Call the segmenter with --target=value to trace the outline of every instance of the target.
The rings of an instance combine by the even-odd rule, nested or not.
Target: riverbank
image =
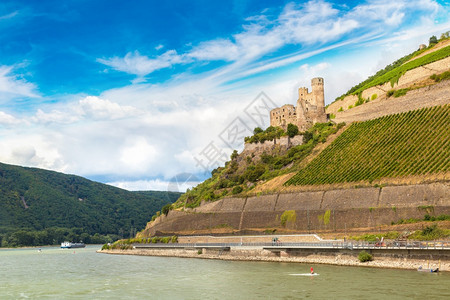
[[[275,253],[267,250],[251,248],[243,249],[232,249],[229,251],[182,249],[140,249],[118,250],[100,250],[97,252],[106,254],[123,255],[158,256],[169,257],[196,258],[241,261],[289,262],[294,263],[321,264],[325,264],[343,266],[356,266],[380,268],[403,269],[415,270],[421,266],[424,268],[434,268],[439,267],[440,271],[450,271],[450,260],[422,259],[416,259],[399,256],[380,256],[374,255],[374,261],[361,263],[356,256],[341,253],[315,254],[299,254],[295,255],[287,252],[281,252]]]

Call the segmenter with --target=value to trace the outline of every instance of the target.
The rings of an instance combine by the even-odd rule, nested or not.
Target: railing
[[[296,249],[305,248],[312,249],[317,248],[340,249],[408,249],[431,250],[450,250],[450,241],[432,241],[428,242],[416,241],[390,241],[374,243],[362,241],[349,241],[345,242],[339,241],[334,242],[312,242],[290,243],[275,242],[269,243],[184,243],[164,244],[160,243],[140,244],[132,244],[136,248],[218,248],[241,247],[252,247],[276,249]]]

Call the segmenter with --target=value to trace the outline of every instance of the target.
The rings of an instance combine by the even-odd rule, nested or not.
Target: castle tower
[[[312,93],[312,105],[316,106],[318,112],[325,112],[324,88],[324,82],[323,78],[319,77],[311,79]]]
[[[304,87],[300,87],[298,90],[299,98],[298,98],[299,100],[303,99],[307,99],[306,98],[308,94],[308,88]]]

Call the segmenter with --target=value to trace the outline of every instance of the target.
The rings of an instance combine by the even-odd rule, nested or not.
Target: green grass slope
[[[363,91],[374,86],[385,84],[387,82],[391,82],[391,85],[398,82],[399,78],[406,72],[421,66],[441,60],[450,56],[450,46],[448,46],[429,53],[423,56],[413,60],[410,59],[430,49],[418,50],[399,59],[378,72],[364,81],[353,87],[347,92],[336,99],[335,101],[342,99],[349,95],[358,95]]]
[[[375,179],[431,174],[450,171],[450,105],[431,107],[399,114],[391,115],[368,121],[355,123],[346,130],[314,160],[285,183],[285,185],[314,185],[377,180]]]
[[[17,242],[12,234],[17,231],[40,232],[45,235],[49,234],[48,228],[66,228],[66,233],[75,228],[76,233],[74,239],[79,238],[82,233],[90,235],[100,234],[104,235],[111,234],[126,236],[130,235],[130,231],[137,231],[143,229],[151,216],[166,204],[177,200],[181,193],[156,192],[132,192],[88,180],[82,177],[34,168],[26,168],[0,163],[0,238],[5,244],[6,238],[11,238],[7,244],[12,246],[28,244],[25,242]],[[45,242],[28,241],[32,244],[41,244]]]
[[[430,63],[435,62],[450,56],[450,46],[448,46],[428,54],[416,59],[403,64],[387,72],[380,76],[378,76],[355,91],[354,94],[357,94],[368,88],[386,83],[387,82],[391,82],[392,85],[398,81],[398,80],[405,72]]]

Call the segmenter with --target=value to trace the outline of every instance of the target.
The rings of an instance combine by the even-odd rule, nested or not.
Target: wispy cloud
[[[7,126],[16,125],[20,123],[21,121],[13,116],[2,111],[0,111],[0,125]]]
[[[16,11],[12,12],[8,14],[0,16],[0,21],[5,20],[11,19],[18,15],[19,13],[19,11]]]
[[[218,70],[219,74],[227,71],[234,72],[238,69],[246,69],[245,75],[263,72],[271,68],[269,64],[275,67],[281,66],[285,63],[294,62],[321,52],[328,47],[335,47],[359,40],[358,36],[369,36],[376,37],[382,34],[389,34],[390,28],[397,26],[402,23],[407,13],[422,10],[435,15],[439,6],[432,1],[426,0],[410,1],[402,0],[394,2],[390,1],[371,1],[356,6],[349,10],[339,10],[330,3],[322,0],[314,0],[303,4],[288,3],[275,19],[263,14],[250,17],[246,19],[247,23],[242,26],[242,31],[235,34],[228,38],[222,38],[200,42],[185,53],[178,54],[176,50],[170,50],[158,56],[151,58],[142,55],[138,52],[129,52],[123,57],[104,58],[96,60],[117,70],[143,77],[157,70],[171,67],[177,64],[186,64],[205,61],[214,61],[219,60],[230,63],[229,68]],[[291,53],[288,58],[277,58],[275,63],[271,57],[264,58],[267,54],[276,52],[289,45],[313,45],[321,50],[298,50]],[[340,38],[356,31],[360,31],[345,41]],[[260,64],[251,68],[251,64]],[[249,72],[249,66],[253,71]]]
[[[14,66],[0,66],[0,102],[3,102],[13,98],[20,97],[29,97],[34,98],[39,97],[38,93],[37,93],[35,84],[28,82],[24,79],[22,79],[18,76],[13,74]]]
[[[153,72],[157,70],[170,67],[175,64],[182,63],[184,62],[183,57],[178,55],[175,50],[170,50],[154,58],[149,58],[146,56],[141,55],[138,51],[128,53],[124,58],[115,57],[107,59],[100,58],[96,60],[101,63],[109,66],[116,70],[140,76],[144,76]]]

